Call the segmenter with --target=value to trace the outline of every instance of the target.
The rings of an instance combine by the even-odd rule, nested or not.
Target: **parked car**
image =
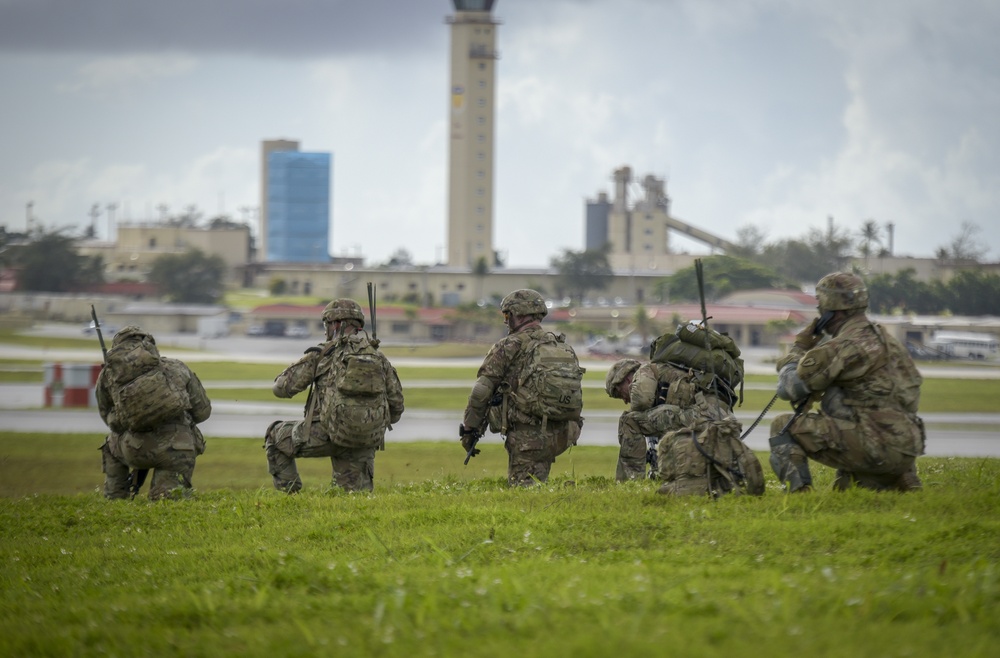
[[[265,335],[265,327],[262,325],[250,325],[245,333],[249,336],[261,336]]]
[[[309,337],[310,333],[307,327],[300,325],[292,325],[287,327],[284,333],[285,337],[302,338]]]

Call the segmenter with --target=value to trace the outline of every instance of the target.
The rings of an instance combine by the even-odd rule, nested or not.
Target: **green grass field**
[[[1000,460],[922,458],[923,492],[904,495],[830,491],[830,469],[816,468],[817,491],[786,497],[771,478],[762,498],[672,499],[657,495],[655,482],[613,483],[614,448],[578,448],[559,458],[549,483],[529,491],[505,488],[503,448],[492,444],[466,468],[455,445],[395,444],[376,458],[376,491],[368,495],[330,491],[327,460],[300,460],[307,489],[292,498],[270,488],[259,441],[212,439],[195,472],[196,495],[186,502],[104,501],[97,491],[102,478],[94,440],[75,436],[37,437],[1,433],[0,562],[0,656],[323,656],[788,655],[885,657],[993,656],[1000,637],[1000,515]]]
[[[189,501],[104,501],[98,435],[0,433],[0,656],[585,656],[631,655],[732,656],[740,654],[875,657],[995,656],[1000,638],[1000,459],[922,458],[918,462],[925,490],[911,494],[831,491],[832,470],[814,465],[815,492],[787,497],[763,460],[769,488],[763,498],[672,499],[657,495],[655,481],[614,483],[616,447],[580,446],[558,458],[549,483],[531,490],[507,490],[504,448],[493,441],[466,467],[458,443],[392,443],[376,456],[376,491],[366,495],[331,490],[329,460],[299,459],[305,490],[292,498],[272,489],[260,440],[211,438],[194,474],[195,494]],[[471,368],[400,368],[402,381],[441,381],[448,387],[406,387],[407,408],[461,409],[476,373]],[[924,384],[921,411],[996,412],[1000,381],[928,379]],[[214,387],[212,381],[270,380],[281,367],[221,363],[196,366],[214,398],[274,400],[268,389]],[[751,377],[743,411],[760,410],[772,396],[774,377]],[[587,409],[623,409],[599,388],[587,388]],[[33,363],[5,361],[3,375],[19,382]]]

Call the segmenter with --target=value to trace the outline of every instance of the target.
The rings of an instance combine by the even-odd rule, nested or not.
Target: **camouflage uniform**
[[[616,472],[616,480],[621,481],[646,477],[647,437],[663,437],[667,432],[704,425],[707,421],[736,420],[729,405],[710,393],[703,393],[685,370],[668,364],[652,363],[641,364],[637,361],[626,359],[613,364],[606,382],[606,390],[612,398],[623,398],[618,388],[627,377],[630,369],[632,378],[628,388],[629,410],[621,413],[617,435],[621,446]]]
[[[816,287],[821,312],[836,311],[842,314],[828,341],[819,343],[813,324],[800,334],[789,354],[778,362],[780,398],[801,402],[821,397],[820,410],[776,417],[771,426],[771,465],[780,481],[786,482],[791,492],[812,486],[807,457],[837,469],[836,489],[846,489],[853,484],[874,490],[894,489],[904,491],[921,488],[915,463],[924,450],[925,435],[922,421],[917,414],[922,379],[905,347],[864,315],[869,295],[859,277],[839,272],[823,278]]]
[[[466,428],[478,428],[483,426],[491,407],[490,401],[503,383],[511,390],[516,392],[519,378],[528,356],[527,349],[532,343],[549,333],[541,328],[540,323],[547,310],[541,297],[536,291],[520,290],[509,294],[501,303],[501,310],[510,318],[508,327],[517,319],[523,321],[490,349],[479,370],[464,414],[463,423]],[[492,407],[490,427],[496,433],[506,421],[505,448],[508,454],[508,485],[513,486],[527,486],[546,481],[555,458],[577,442],[584,420],[549,421],[542,425],[541,419],[527,415],[511,404],[506,404],[507,418],[500,418],[502,407]],[[463,445],[468,450],[467,440],[463,438]]]
[[[368,491],[373,490],[375,447],[352,447],[335,443],[319,420],[333,397],[337,369],[343,367],[344,355],[360,352],[370,345],[377,348],[377,341],[372,341],[366,333],[347,331],[338,334],[324,344],[309,348],[303,357],[287,368],[276,378],[272,389],[275,396],[288,399],[312,386],[306,405],[306,418],[299,421],[276,421],[267,428],[264,445],[268,466],[275,488],[290,493],[301,491],[302,483],[295,460],[300,457],[330,457],[334,484],[348,491]],[[378,353],[385,382],[389,415],[387,429],[399,420],[404,410],[402,387],[395,369],[382,354]],[[336,300],[328,305],[324,313],[324,321],[330,323],[340,320],[363,318],[360,307],[351,300]]]
[[[171,386],[186,390],[191,406],[175,419],[149,431],[135,432],[127,431],[120,422],[110,389],[113,385],[109,370],[103,369],[96,384],[96,395],[100,416],[111,430],[101,448],[104,474],[104,496],[110,499],[128,498],[130,494],[129,469],[153,470],[148,498],[155,500],[178,494],[186,494],[192,487],[192,478],[197,456],[205,451],[205,440],[197,425],[211,417],[211,403],[198,377],[182,361],[157,355],[154,338],[136,326],[127,326],[117,333],[112,341],[112,349],[136,341],[142,341],[148,349],[156,355]]]

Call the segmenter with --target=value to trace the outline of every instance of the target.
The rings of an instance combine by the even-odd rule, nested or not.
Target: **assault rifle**
[[[476,428],[466,428],[463,422],[459,427],[459,437],[463,438],[467,436],[471,436],[472,440],[468,449],[466,457],[464,461],[464,465],[468,464],[470,459],[482,452],[476,446],[484,434],[489,423],[488,412],[484,417],[480,427]],[[500,384],[496,391],[490,399],[489,406],[500,406],[503,402],[506,393],[508,389],[506,382]]]
[[[367,288],[370,314],[372,343],[377,349],[379,343],[377,338],[376,317],[376,286],[371,282],[367,282]]]
[[[131,495],[131,500],[135,498],[148,475],[149,469],[135,469],[130,472],[127,479],[128,488]],[[107,364],[107,350],[101,329],[94,305],[91,305],[91,313],[96,332],[102,349],[103,362]]]
[[[653,436],[646,436],[647,451],[645,456],[646,462],[649,465],[650,469],[647,475],[647,479],[655,479],[658,475],[658,449],[659,437]]]
[[[459,427],[459,437],[464,438],[471,435],[471,441],[464,461],[464,465],[468,464],[471,458],[482,452],[476,447],[484,432],[488,423],[488,419],[484,418],[482,425],[478,428],[466,428],[463,422]]]
[[[100,323],[98,319],[94,305],[92,303],[91,308],[91,314],[102,352],[104,364],[107,360],[107,350],[101,329]]]
[[[744,433],[740,438],[744,440],[756,427],[775,403],[778,399],[777,392],[767,404],[761,413]],[[813,335],[820,335],[829,323],[834,318],[834,312],[830,311],[825,311],[819,318],[816,323],[812,332]],[[811,397],[810,395],[798,406],[793,405],[794,415],[782,429],[779,435],[785,432],[798,417],[807,410]]]
[[[694,263],[696,272],[697,284],[700,302],[700,308],[702,319],[701,325],[704,331],[705,345],[705,349],[711,351],[710,337],[709,332],[709,325],[708,321],[711,317],[707,315],[704,287],[703,265],[701,259],[695,259]],[[711,386],[716,397],[721,398],[719,394],[718,378],[714,369],[714,364],[710,358],[709,363],[711,370]],[[732,396],[730,396],[730,407],[732,407]]]

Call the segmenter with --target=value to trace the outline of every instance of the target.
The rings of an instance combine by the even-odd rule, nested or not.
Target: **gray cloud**
[[[444,17],[452,12],[452,3],[439,0],[436,7],[425,2],[402,0],[168,0],[163,2],[146,0],[5,0],[0,3],[0,52],[107,54],[163,52],[262,54],[295,57],[376,51],[380,53],[417,50],[440,41]]]

